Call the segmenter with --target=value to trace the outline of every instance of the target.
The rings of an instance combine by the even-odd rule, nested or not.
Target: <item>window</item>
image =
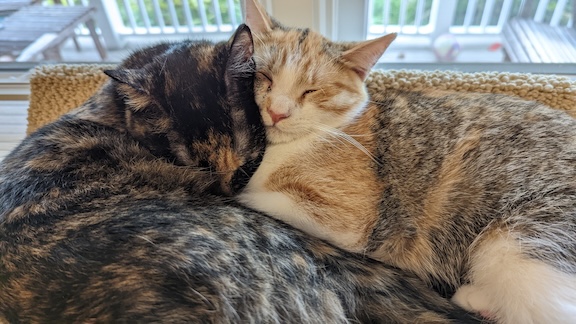
[[[375,37],[390,32],[397,32],[399,36],[382,60],[387,63],[484,63],[521,62],[576,63],[576,33],[574,1],[568,0],[337,0],[261,0],[273,15],[288,25],[312,27],[330,38],[340,40],[356,40]],[[187,38],[209,38],[217,40],[226,39],[242,20],[240,0],[21,0],[36,6],[53,7],[57,6],[68,7],[93,6],[97,10],[89,14],[98,25],[97,31],[106,49],[106,61],[117,62],[135,48],[160,41]],[[49,42],[39,37],[28,56],[18,61],[45,62],[60,60],[67,62],[96,62],[101,60],[85,20],[74,21],[74,32],[54,50],[61,53],[61,57],[42,54],[42,41]],[[519,57],[513,50],[520,51],[522,47],[540,46],[544,52],[552,52],[548,47],[551,43],[559,43],[558,49],[564,48],[565,55],[549,55],[541,59],[537,57]],[[19,52],[0,48],[0,61],[9,63],[18,60]],[[522,24],[515,25],[516,29],[508,27],[511,19],[522,19]],[[548,31],[561,31],[566,34],[552,34]],[[553,42],[545,40],[552,37],[560,38]],[[513,33],[524,34],[524,39]],[[0,42],[0,47],[7,47],[4,42]],[[0,13],[6,17],[10,12]],[[538,50],[529,48],[527,52]]]

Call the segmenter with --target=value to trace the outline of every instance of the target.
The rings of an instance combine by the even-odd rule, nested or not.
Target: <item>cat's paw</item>
[[[463,308],[467,310],[478,314],[483,317],[487,319],[494,319],[494,314],[491,310],[490,301],[487,295],[480,289],[475,286],[471,285],[462,285],[456,292],[452,298],[452,301]]]

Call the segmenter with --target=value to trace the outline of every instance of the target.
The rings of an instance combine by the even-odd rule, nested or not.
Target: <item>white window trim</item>
[[[366,39],[367,31],[367,21],[369,0],[293,0],[289,1],[283,0],[264,0],[263,2],[268,12],[280,21],[289,26],[297,26],[310,28],[319,32],[328,38],[340,41],[349,41],[353,40]],[[346,22],[339,25],[338,22]]]

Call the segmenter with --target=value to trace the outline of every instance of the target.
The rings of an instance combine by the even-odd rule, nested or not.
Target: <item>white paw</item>
[[[462,285],[456,292],[452,298],[452,301],[463,308],[469,311],[477,313],[484,317],[488,319],[493,318],[494,314],[491,310],[490,301],[486,293],[485,293],[480,289],[476,286],[470,285]]]

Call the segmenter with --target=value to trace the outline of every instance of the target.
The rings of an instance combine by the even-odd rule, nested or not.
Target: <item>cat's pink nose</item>
[[[275,124],[284,119],[288,118],[291,115],[288,113],[276,113],[273,111],[269,109],[267,111],[271,118],[273,122],[273,124]]]

